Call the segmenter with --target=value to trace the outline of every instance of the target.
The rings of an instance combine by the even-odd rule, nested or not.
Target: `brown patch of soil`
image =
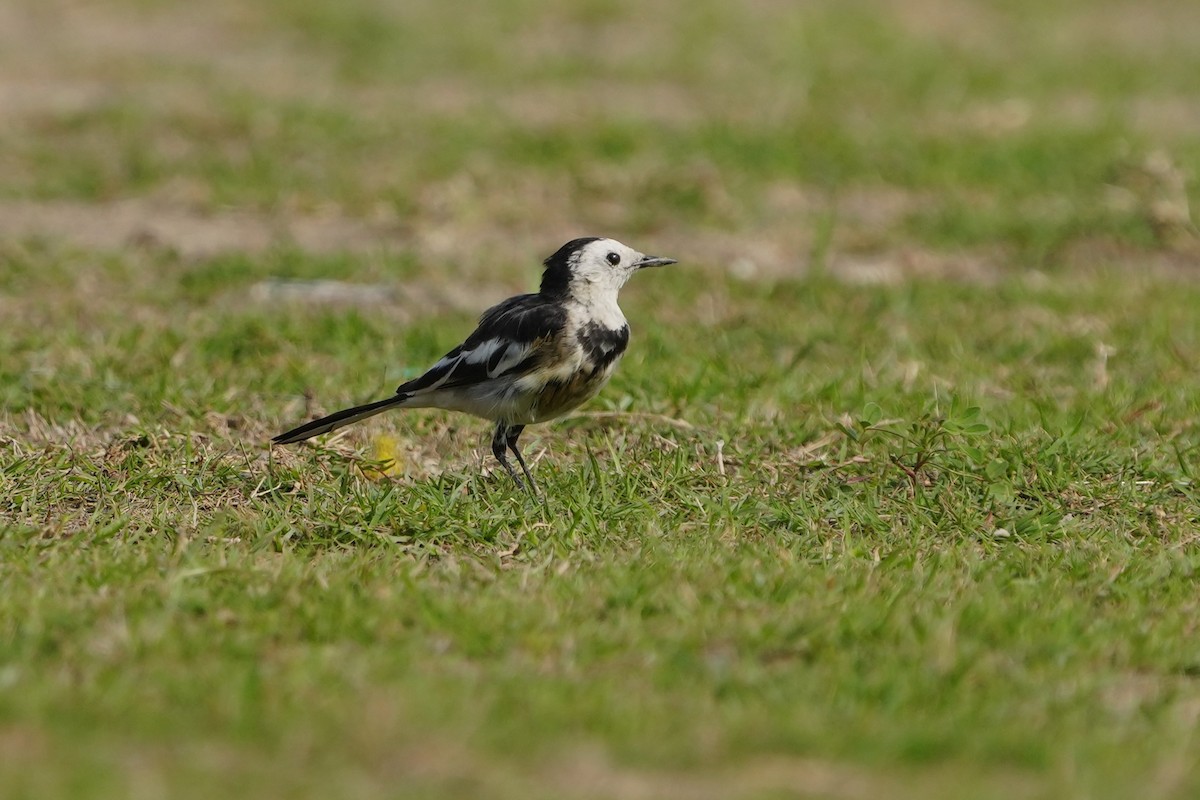
[[[203,214],[183,208],[167,206],[150,199],[132,199],[95,204],[70,201],[11,201],[0,203],[0,237],[8,239],[39,238],[94,250],[119,250],[130,246],[147,245],[173,249],[186,258],[204,258],[228,251],[259,251],[284,243],[315,252],[356,251],[405,246],[408,241],[396,230],[334,214],[267,216],[244,212]]]

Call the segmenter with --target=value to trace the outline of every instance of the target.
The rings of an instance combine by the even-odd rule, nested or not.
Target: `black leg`
[[[510,476],[518,486],[524,488],[524,484],[509,462],[506,455],[506,448],[508,444],[508,426],[503,421],[498,422],[492,440],[492,451],[495,457],[506,470]]]
[[[525,426],[523,425],[516,425],[508,428],[506,439],[507,446],[514,454],[528,482],[528,484],[535,496],[539,494],[539,490],[535,481],[527,466],[523,457],[517,446],[517,441]]]

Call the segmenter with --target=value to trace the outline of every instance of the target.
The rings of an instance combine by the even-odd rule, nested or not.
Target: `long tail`
[[[290,444],[332,431],[344,426],[378,414],[388,409],[402,405],[411,398],[410,394],[404,393],[382,400],[343,410],[305,424],[274,437],[272,441],[277,444]]]

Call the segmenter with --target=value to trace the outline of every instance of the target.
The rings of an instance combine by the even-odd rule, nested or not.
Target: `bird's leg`
[[[507,447],[512,451],[516,458],[535,497],[540,494],[536,483],[522,455],[517,446],[517,441],[525,426],[523,425],[516,425],[508,428],[506,439]]]
[[[509,429],[505,422],[499,421],[495,430],[492,441],[492,451],[495,457],[506,470],[510,476],[519,487],[525,488],[523,482],[507,459],[506,450],[508,443],[507,433]]]

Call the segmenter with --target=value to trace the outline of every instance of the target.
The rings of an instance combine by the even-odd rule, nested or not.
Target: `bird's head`
[[[597,292],[617,292],[633,274],[641,269],[676,263],[674,259],[651,256],[641,253],[614,239],[590,237],[569,241],[544,261],[545,269],[541,285],[542,293],[551,295],[590,294]]]

